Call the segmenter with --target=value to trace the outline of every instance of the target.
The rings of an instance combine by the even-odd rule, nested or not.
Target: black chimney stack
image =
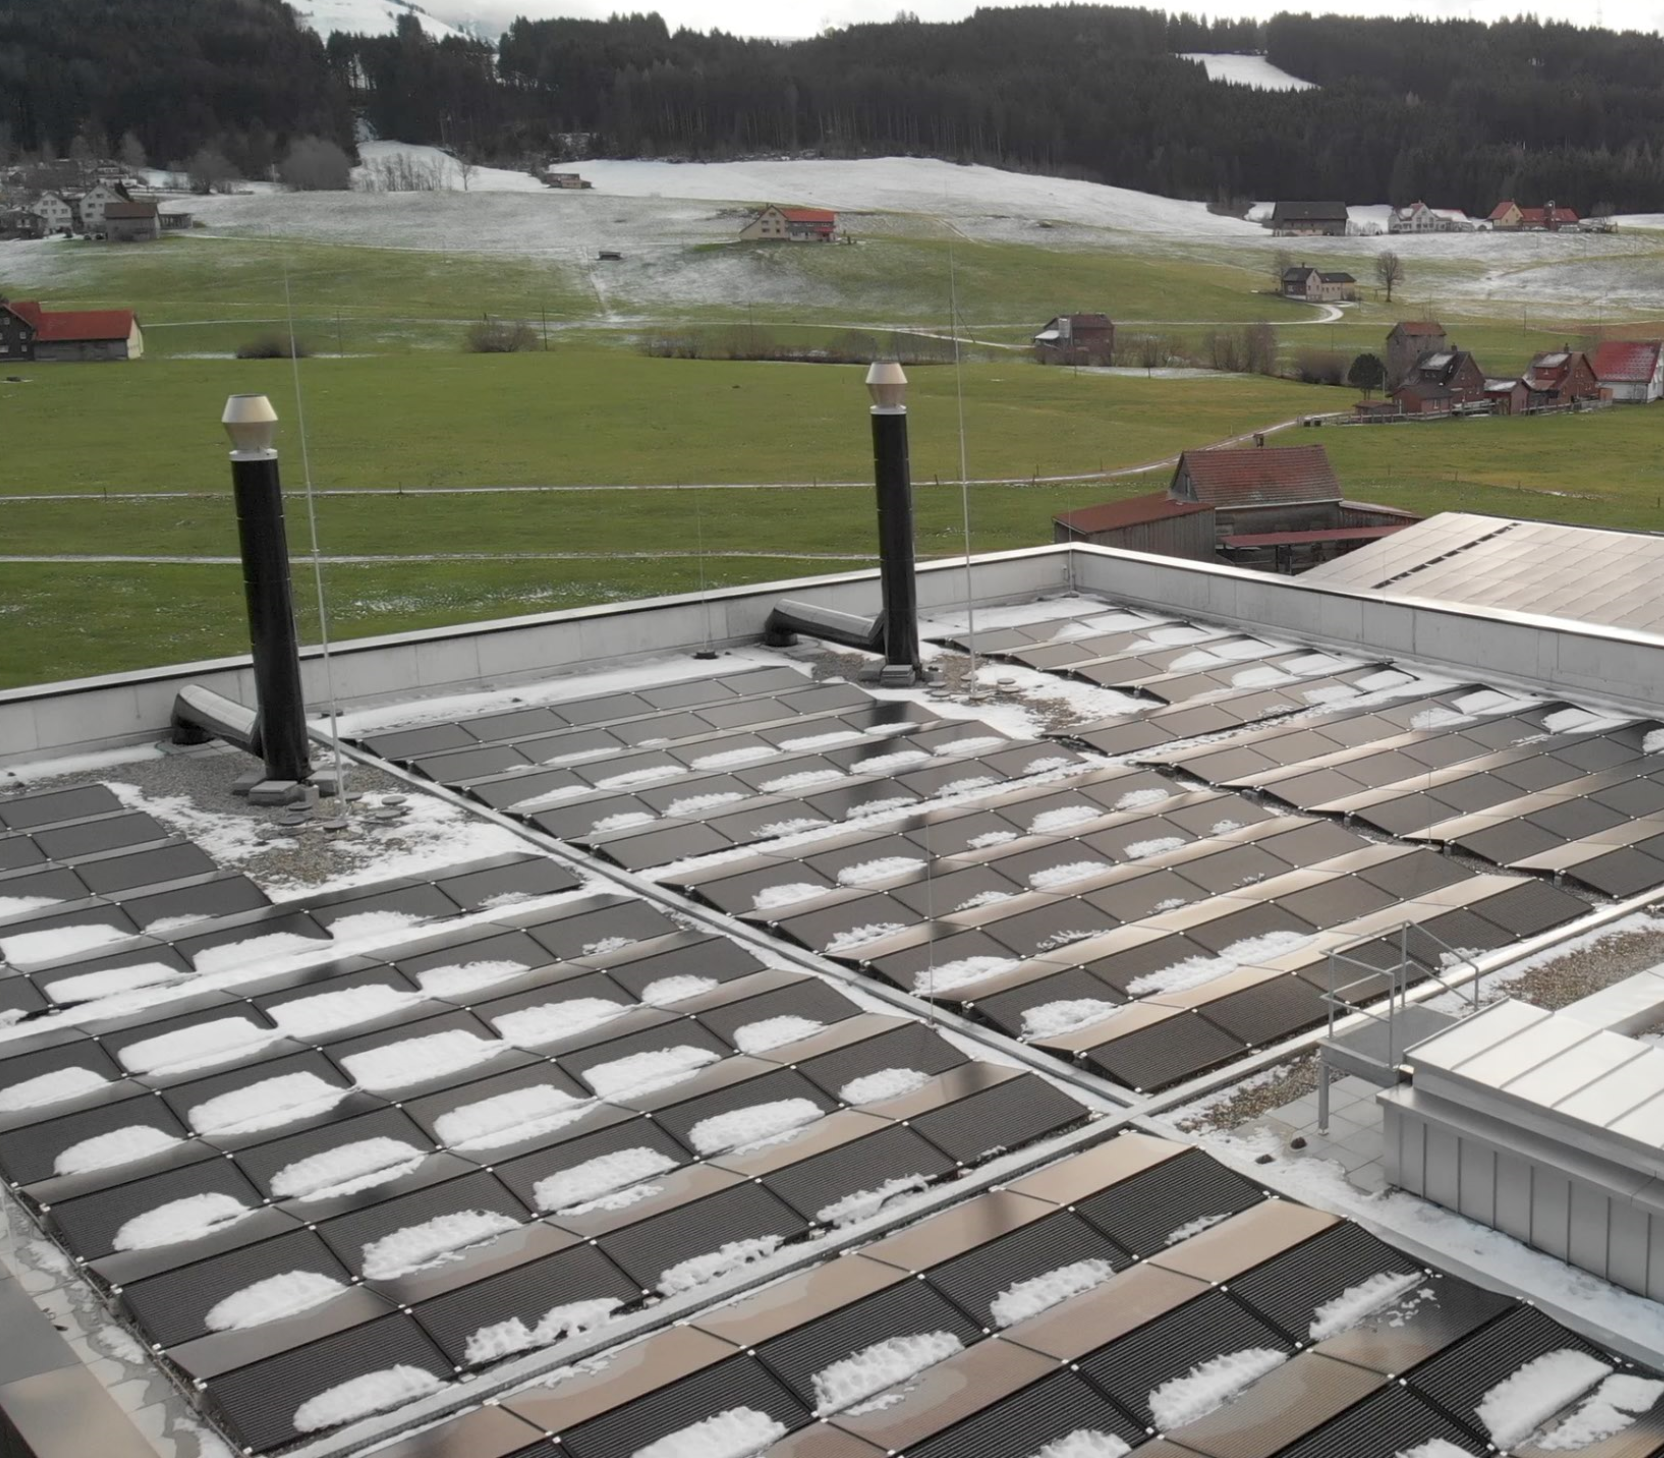
[[[277,417],[265,395],[233,395],[227,402],[223,423],[235,447],[230,455],[256,691],[256,717],[251,749],[262,757],[268,782],[303,783],[311,773],[281,485],[276,451],[271,448]]]
[[[908,686],[923,676],[918,630],[913,504],[909,461],[905,375],[898,362],[873,362],[866,380],[873,403],[871,408],[875,469],[884,629],[885,663],[879,674],[881,684]]]

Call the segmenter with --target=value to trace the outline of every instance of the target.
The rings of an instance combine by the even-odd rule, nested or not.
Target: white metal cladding
[[[1408,1053],[1414,1083],[1383,1093],[1386,1174],[1390,1182],[1639,1294],[1659,1300],[1664,1291],[1664,1051],[1554,1012],[1506,1000],[1427,1040]]]
[[[1471,605],[1481,605],[1654,632],[1664,631],[1664,599],[1656,589],[1664,564],[1664,536],[1446,512],[1313,569],[1306,578],[1330,586]]]

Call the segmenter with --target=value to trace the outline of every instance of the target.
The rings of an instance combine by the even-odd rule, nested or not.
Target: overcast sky
[[[672,25],[706,30],[717,27],[739,34],[784,37],[812,35],[825,27],[861,21],[889,20],[903,7],[928,20],[961,19],[977,7],[972,0],[800,0],[800,4],[776,0],[642,0],[416,0],[441,18],[469,14],[501,25],[521,14],[537,17],[564,15],[602,17],[619,10],[656,10]],[[1403,0],[1398,3],[1372,3],[1368,0],[1328,0],[1320,7],[1324,13],[1420,15],[1494,20],[1520,14],[1523,8],[1518,0]],[[1583,24],[1652,31],[1664,29],[1664,4],[1652,0],[1593,0],[1574,8],[1542,7],[1538,13]],[[1176,0],[1167,9],[1189,9],[1220,17],[1267,16],[1294,6],[1269,0],[1212,0],[1204,6]]]

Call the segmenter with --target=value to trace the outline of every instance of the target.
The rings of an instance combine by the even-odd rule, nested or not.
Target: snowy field
[[[1263,90],[1293,90],[1316,89],[1315,84],[1294,76],[1273,65],[1262,55],[1220,53],[1184,53],[1180,58],[1203,63],[1210,80],[1247,86]]]
[[[556,192],[524,173],[481,166],[464,177],[458,162],[433,148],[374,141],[360,148],[368,165],[403,154],[445,179],[439,192],[281,194],[262,189],[191,201],[208,234],[235,237],[286,237],[344,245],[536,259],[580,272],[608,315],[616,299],[657,308],[750,298],[760,305],[822,305],[847,300],[854,286],[877,316],[906,289],[907,279],[885,277],[882,254],[823,260],[811,250],[727,249],[751,209],[767,201],[831,207],[855,239],[962,240],[1074,253],[1108,251],[1258,268],[1276,250],[1372,278],[1371,255],[1389,247],[1404,256],[1416,301],[1444,307],[1594,306],[1644,317],[1664,313],[1664,214],[1623,220],[1616,235],[1479,233],[1299,239],[1276,238],[1256,223],[1210,213],[1204,205],[1103,185],[916,158],[688,163],[598,160],[577,165],[593,190]],[[6,283],[44,292],[61,276],[57,244],[24,242],[5,248]],[[1354,220],[1385,225],[1385,204],[1353,206]],[[624,254],[620,262],[597,263],[602,249]]]
[[[296,0],[295,8],[302,23],[326,38],[336,32],[371,35],[394,34],[401,15],[414,14],[425,32],[435,38],[461,35],[459,31],[432,16],[417,6],[401,0]]]

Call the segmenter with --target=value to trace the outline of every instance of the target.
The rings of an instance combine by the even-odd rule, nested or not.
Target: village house
[[[1603,396],[1622,403],[1648,403],[1658,400],[1664,392],[1664,340],[1608,340],[1600,344],[1590,357],[1590,363]]]
[[[1410,377],[1422,358],[1430,354],[1448,351],[1451,347],[1442,325],[1435,320],[1420,321],[1401,321],[1389,333],[1386,339],[1386,371],[1388,388],[1393,389]]]
[[[1541,207],[1523,207],[1512,200],[1506,200],[1495,207],[1487,219],[1494,229],[1505,231],[1557,231],[1561,228],[1579,224],[1579,215],[1571,208],[1558,206],[1551,200]]]
[[[80,227],[79,194],[50,191],[41,195],[31,207],[42,222],[45,235],[72,234]]]
[[[0,361],[19,359],[40,363],[133,360],[143,356],[143,338],[140,324],[132,310],[48,311],[35,301],[0,302]]]
[[[1534,357],[1523,378],[1524,384],[1530,395],[1529,405],[1533,408],[1560,405],[1568,405],[1600,397],[1600,387],[1587,355],[1582,351],[1565,350],[1543,353]]]
[[[1434,209],[1420,200],[1407,206],[1393,209],[1388,222],[1388,232],[1395,234],[1413,234],[1464,231],[1473,231],[1474,224],[1461,209]]]
[[[38,214],[27,208],[0,208],[0,239],[39,238],[44,232],[44,223]]]
[[[1267,223],[1274,233],[1280,236],[1346,236],[1350,214],[1345,204],[1338,202],[1277,202]]]
[[[546,170],[538,174],[544,185],[561,190],[587,190],[593,188],[593,183],[584,179],[576,172]]]
[[[747,221],[740,233],[741,241],[775,240],[801,242],[813,241],[829,242],[834,240],[837,224],[837,214],[829,210],[800,207],[786,207],[770,204]]]
[[[1486,376],[1470,352],[1463,350],[1449,350],[1424,356],[1415,366],[1415,376],[1417,383],[1441,385],[1452,396],[1452,408],[1480,402],[1484,399]]]
[[[1053,317],[1032,340],[1037,363],[1063,365],[1108,366],[1114,363],[1115,324],[1103,313],[1084,313]]]
[[[1191,451],[1182,454],[1167,491],[1068,512],[1054,518],[1054,541],[1075,541],[1196,560],[1225,560],[1252,567],[1282,572],[1298,571],[1417,521],[1412,514],[1345,500],[1323,446],[1271,448],[1258,446]]]
[[[80,230],[91,236],[99,236],[104,233],[108,209],[115,204],[132,205],[133,200],[126,188],[119,183],[101,180],[83,195],[80,202]]]
[[[1327,303],[1357,301],[1357,281],[1352,274],[1341,271],[1323,271],[1301,263],[1284,270],[1281,279],[1281,292],[1284,297],[1306,301]]]
[[[160,237],[161,229],[157,205],[152,201],[112,201],[105,207],[102,232],[106,239],[111,243],[153,241]]]

